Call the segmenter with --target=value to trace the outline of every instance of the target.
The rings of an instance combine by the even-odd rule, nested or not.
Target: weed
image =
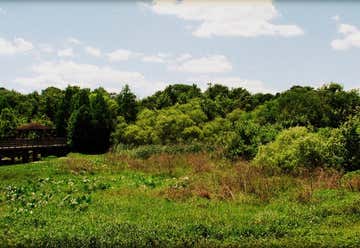
[[[350,172],[344,175],[344,176],[341,180],[341,182],[340,182],[343,187],[351,191],[355,192],[359,192],[360,190],[360,170],[358,170],[356,171]]]
[[[94,174],[97,169],[96,166],[94,162],[88,159],[82,158],[67,158],[69,159],[62,160],[59,166],[60,171],[69,172],[77,175],[80,174],[85,174],[87,173]]]
[[[186,155],[186,160],[188,164],[192,167],[195,173],[200,173],[209,172],[213,169],[213,165],[211,163],[209,159],[209,156],[205,153],[200,153],[198,154],[190,154]]]
[[[205,152],[178,153],[161,151],[146,158],[137,158],[128,153],[112,153],[96,156],[72,154],[66,159],[53,159],[40,164],[29,164],[25,166],[1,167],[0,200],[0,246],[11,247],[167,247],[294,247],[300,246],[319,247],[358,247],[360,243],[359,217],[360,211],[359,179],[358,172],[346,173],[325,169],[302,170],[294,174],[285,174],[255,166],[243,161],[229,161]]]

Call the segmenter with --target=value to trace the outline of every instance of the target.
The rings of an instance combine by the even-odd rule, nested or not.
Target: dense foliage
[[[171,85],[149,97],[138,99],[126,85],[119,94],[108,93],[102,88],[93,90],[70,86],[63,90],[52,87],[43,90],[40,94],[36,92],[26,95],[0,88],[0,137],[11,136],[17,125],[28,122],[41,122],[55,127],[58,135],[67,137],[70,147],[75,151],[96,153],[106,151],[111,146],[126,145],[130,146],[149,145],[164,145],[198,143],[220,149],[227,158],[241,158],[249,160],[256,158],[254,162],[278,167],[289,171],[301,166],[309,167],[328,166],[352,170],[359,169],[359,142],[360,138],[359,123],[360,96],[358,90],[345,91],[339,84],[331,83],[316,89],[310,87],[294,86],[288,90],[275,95],[258,93],[254,95],[242,88],[229,88],[219,84],[211,85],[203,92],[195,85],[187,85],[179,84]]]

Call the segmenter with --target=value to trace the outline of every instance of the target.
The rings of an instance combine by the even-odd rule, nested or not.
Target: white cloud
[[[156,54],[158,55],[145,55],[141,53],[137,53],[139,54],[137,55],[141,57],[141,61],[151,63],[167,63],[171,61],[172,54],[168,53],[166,53],[160,52]]]
[[[34,75],[29,77],[20,77],[15,79],[13,82],[22,87],[22,91],[26,91],[31,88],[33,91],[35,86],[38,90],[43,89],[49,86],[53,86],[61,88],[65,88],[69,84],[74,85],[78,85],[82,87],[96,88],[97,87],[102,86],[109,90],[114,90],[119,91],[125,83],[129,83],[135,88],[141,88],[147,85],[143,75],[138,72],[121,71],[107,66],[102,67],[100,66],[89,64],[81,64],[70,61],[62,61],[60,62],[46,62],[33,66],[31,69]]]
[[[189,82],[198,84],[204,91],[208,86],[207,83],[217,84],[221,84],[227,86],[231,88],[236,88],[241,87],[246,89],[252,93],[259,93],[257,92],[266,93],[274,93],[275,91],[274,89],[270,89],[266,87],[265,83],[259,80],[255,80],[243,79],[239,77],[217,77],[199,76],[201,77],[190,78],[186,81]]]
[[[38,46],[41,52],[48,53],[53,53],[54,51],[53,47],[49,44],[39,44],[39,46]]]
[[[86,53],[92,56],[96,57],[100,57],[101,55],[101,51],[98,49],[94,47],[88,46],[87,46],[84,48]]]
[[[211,56],[184,60],[185,55],[180,57],[184,57],[177,63],[169,65],[168,69],[170,70],[183,72],[196,73],[217,73],[228,72],[232,70],[232,66],[231,64],[225,56],[221,55],[213,55]]]
[[[74,56],[73,49],[71,48],[67,48],[65,49],[59,50],[57,53],[58,56],[61,57],[72,57]]]
[[[22,38],[16,38],[12,41],[9,41],[2,38],[0,38],[0,55],[12,55],[20,53],[25,53],[33,49],[33,45],[32,43],[27,41]]]
[[[336,15],[332,17],[332,20],[336,21],[336,22],[340,20],[340,16],[338,15]]]
[[[338,32],[345,35],[348,34],[357,33],[360,31],[355,26],[347,24],[341,24],[338,29]]]
[[[163,63],[165,62],[163,58],[164,57],[158,56],[143,56],[141,60],[144,62],[157,63]]]
[[[167,58],[171,56],[171,54],[169,53],[163,53],[161,52],[156,55],[162,58]]]
[[[270,0],[256,1],[205,1],[185,0],[181,1],[175,0],[155,0],[150,5],[150,9],[154,12],[161,15],[173,15],[181,19],[198,23],[192,31],[193,35],[198,37],[229,36],[254,37],[263,35],[282,36],[287,37],[301,35],[305,32],[298,25],[285,25],[272,23],[272,21],[280,15]]]
[[[353,47],[360,47],[360,30],[355,26],[347,24],[340,24],[338,27],[338,33],[342,34],[344,37],[341,39],[336,39],[331,42],[331,47],[336,50],[347,50]]]
[[[67,40],[67,42],[74,45],[79,45],[83,43],[79,40],[73,37],[69,37]]]
[[[182,54],[176,58],[176,61],[181,62],[185,60],[187,60],[193,57],[192,56],[192,55],[188,53],[184,53],[186,54]]]
[[[107,54],[109,61],[113,62],[120,61],[125,61],[130,59],[131,58],[137,57],[141,55],[140,53],[136,53],[129,50],[121,49],[119,49]]]

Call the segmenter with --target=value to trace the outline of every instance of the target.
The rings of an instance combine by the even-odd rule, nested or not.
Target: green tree
[[[160,110],[157,116],[156,121],[154,128],[154,131],[160,139],[161,143],[165,144],[181,142],[182,140],[181,134],[185,128],[192,126],[195,124],[193,120],[189,116],[185,114],[180,111],[173,108],[168,109]]]
[[[119,108],[118,109],[118,114],[124,117],[127,122],[135,122],[138,111],[138,106],[136,100],[136,95],[132,93],[128,85],[125,85],[123,89],[121,90],[120,94],[117,95],[116,100],[118,104]]]
[[[250,93],[245,89],[240,87],[241,88],[235,88],[230,91],[229,96],[232,100],[232,109],[239,108],[243,110],[251,110],[253,106],[252,101],[252,97]]]
[[[360,98],[359,91],[357,90],[344,91],[342,86],[338,84],[334,83],[327,84],[320,88],[318,92],[320,96],[323,106],[325,106],[326,113],[328,120],[327,126],[335,127],[339,127],[343,123],[352,115],[356,114],[357,108],[360,104]]]
[[[357,108],[358,112],[355,116],[351,116],[348,121],[345,122],[340,128],[342,134],[344,138],[344,145],[346,150],[346,154],[344,164],[344,168],[347,170],[359,170],[360,168],[360,108]]]
[[[15,130],[18,125],[19,124],[17,119],[16,116],[12,110],[8,108],[3,108],[0,115],[0,136],[3,137],[8,137],[13,135]]]
[[[125,120],[123,116],[118,116],[117,119],[116,123],[115,128],[111,135],[111,143],[116,145],[118,144],[125,143],[125,135],[124,137],[125,131],[128,125]]]
[[[57,130],[57,135],[64,137],[66,137],[67,133],[68,123],[70,116],[74,109],[74,106],[72,106],[74,101],[73,99],[76,94],[78,93],[79,89],[80,88],[76,87],[68,86],[65,90],[64,94],[61,100],[56,113],[55,120],[56,132]]]
[[[110,111],[103,95],[104,93],[100,91],[97,91],[94,97],[91,102],[91,115],[92,119],[91,123],[92,125],[91,129],[92,133],[91,134],[92,138],[95,142],[93,145],[93,150],[100,152],[105,152],[108,148],[110,144],[110,134],[112,130],[113,125]]]
[[[49,87],[42,91],[40,98],[40,105],[39,103],[41,113],[46,115],[51,121],[55,121],[57,109],[58,109],[60,104],[63,97],[63,91],[57,88],[53,87]]]
[[[68,133],[68,141],[69,145],[74,151],[83,152],[92,152],[95,144],[96,140],[93,139],[92,132],[93,132],[91,123],[92,119],[89,107],[83,104],[81,107],[73,112],[70,117],[69,122],[67,133]]]
[[[254,158],[258,151],[259,146],[267,143],[273,140],[276,136],[278,132],[277,126],[269,125],[260,125],[251,120],[243,121],[241,120],[234,123],[233,128],[232,135],[230,136],[225,144],[225,153],[229,158],[241,157],[246,159],[250,159]]]
[[[207,89],[204,93],[205,97],[209,98],[213,100],[215,100],[216,97],[220,96],[228,98],[230,95],[230,91],[228,87],[218,84],[213,84],[215,85],[209,84]]]
[[[191,85],[181,84],[173,84],[175,85],[170,85],[166,87],[163,91],[158,91],[153,95],[146,98],[141,101],[141,106],[151,109],[160,109],[172,106],[176,104],[184,104],[188,102],[192,99],[201,97],[201,90],[195,84]]]

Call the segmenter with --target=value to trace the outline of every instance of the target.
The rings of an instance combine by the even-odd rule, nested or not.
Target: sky
[[[256,1],[224,0],[202,1],[198,0],[108,1],[33,1],[0,1],[0,86],[26,93],[52,86],[63,88],[70,84],[94,89],[101,86],[112,92],[119,92],[125,84],[130,85],[131,89],[140,97],[145,97],[173,83],[196,84],[204,90],[208,83],[218,83],[232,87],[243,87],[254,93],[259,92],[268,92],[272,93],[285,90],[294,85],[305,85],[319,87],[326,83],[335,82],[342,84],[346,90],[360,87],[360,2],[352,1],[282,1],[260,0]]]

